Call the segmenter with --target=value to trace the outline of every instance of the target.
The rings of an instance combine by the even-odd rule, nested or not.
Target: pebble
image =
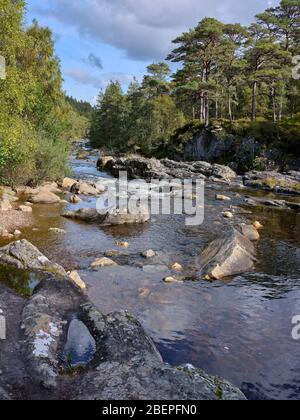
[[[143,251],[142,256],[148,259],[152,258],[156,256],[156,253],[152,250],[148,250],[144,252]]]
[[[171,267],[172,270],[178,271],[182,271],[183,269],[182,265],[176,262],[177,263],[174,263]]]
[[[128,248],[130,246],[128,242],[117,242],[116,245],[123,248]]]
[[[253,226],[256,230],[263,229],[264,226],[258,221],[255,221],[253,224]]]
[[[165,283],[172,284],[179,283],[183,283],[183,281],[170,276],[170,277],[163,278],[165,279],[163,280]]]
[[[224,217],[230,219],[234,217],[233,213],[228,211],[225,211],[223,214]]]
[[[216,196],[216,200],[223,201],[231,201],[231,198],[227,196],[223,195],[221,195],[217,194]]]

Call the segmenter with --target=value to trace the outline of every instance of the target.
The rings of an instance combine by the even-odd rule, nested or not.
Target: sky
[[[100,90],[105,88],[111,80],[119,80],[125,90],[134,76],[140,80],[145,72],[148,65],[154,62],[164,60],[173,47],[171,41],[184,31],[194,26],[202,19],[207,16],[216,18],[226,22],[239,22],[245,24],[252,22],[254,15],[268,8],[278,4],[280,0],[119,0],[27,0],[27,12],[26,21],[28,25],[35,18],[42,24],[52,29],[56,45],[56,51],[61,61],[64,84],[64,88],[68,94],[76,98],[94,103],[96,97]]]

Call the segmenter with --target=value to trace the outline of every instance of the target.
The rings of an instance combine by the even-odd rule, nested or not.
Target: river
[[[64,219],[60,215],[65,206],[59,205],[36,205],[33,210],[34,227],[23,230],[23,236],[34,244],[46,255],[69,270],[76,269],[87,284],[90,299],[105,313],[126,308],[139,319],[155,342],[165,360],[173,365],[189,363],[202,368],[209,373],[225,378],[241,389],[249,399],[300,399],[300,341],[292,340],[292,318],[300,312],[300,215],[294,212],[267,208],[252,210],[254,214],[248,216],[250,220],[259,220],[265,227],[257,244],[258,260],[255,272],[234,278],[230,281],[209,283],[204,281],[188,282],[181,284],[166,284],[161,280],[169,274],[168,265],[177,262],[189,269],[195,264],[196,258],[208,243],[220,234],[224,226],[222,211],[225,203],[215,200],[216,186],[206,187],[205,214],[204,224],[198,227],[186,228],[183,216],[154,216],[150,223],[140,226],[104,228]],[[117,241],[127,241],[130,246],[120,258],[119,267],[107,268],[94,272],[89,270],[90,263],[109,250],[120,250]],[[104,183],[110,180],[110,175],[96,171],[96,156],[87,161],[72,159],[73,176],[83,179],[103,179]],[[28,287],[34,287],[36,279],[25,278],[13,284],[19,292],[28,292]],[[147,249],[154,249],[159,254],[154,265],[145,261],[140,254]],[[95,206],[95,199],[91,198],[77,206]],[[49,231],[49,227],[65,229],[65,234]],[[234,197],[238,191],[226,189],[225,193]],[[11,285],[9,278],[2,273],[0,279]],[[257,195],[256,191],[243,191],[242,194]],[[73,209],[76,205],[68,205]]]

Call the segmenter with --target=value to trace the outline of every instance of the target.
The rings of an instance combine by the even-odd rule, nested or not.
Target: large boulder
[[[207,279],[218,280],[244,273],[252,270],[256,261],[256,256],[255,248],[251,241],[244,236],[235,229],[231,228],[221,237],[215,240],[205,249],[200,258],[201,270],[201,276]]]
[[[97,168],[100,170],[110,170],[110,169],[113,165],[115,163],[115,159],[111,156],[103,156],[99,158],[97,162]]]
[[[97,346],[97,352],[95,356],[96,370],[89,370],[81,379],[75,392],[74,398],[81,400],[154,400],[244,400],[244,396],[240,391],[224,380],[208,375],[200,369],[196,369],[191,366],[172,367],[164,363],[152,340],[148,337],[140,323],[127,312],[117,312],[104,316],[91,303],[83,304],[81,317],[95,338]]]
[[[108,226],[138,224],[144,223],[150,220],[150,214],[148,208],[141,208],[136,212],[130,213],[125,210],[121,210],[114,208],[108,210],[105,214],[101,214],[95,209],[82,208],[74,211],[67,211],[62,214],[63,217],[76,220],[83,221],[90,223],[98,223],[103,226]]]
[[[61,202],[61,199],[55,194],[49,191],[44,190],[42,190],[37,193],[37,194],[32,195],[29,201],[35,204],[56,204]]]
[[[296,195],[300,195],[300,172],[292,171],[286,174],[282,174],[277,172],[268,172],[270,171],[263,172],[253,171],[246,174],[244,178],[244,182],[245,186],[274,192],[279,193],[291,194]]]
[[[34,246],[29,242],[24,239],[19,241],[14,242],[0,249],[0,263],[13,266],[19,269],[26,269],[39,271],[53,273],[63,277],[67,277],[67,273],[61,266],[57,264],[52,262],[46,257]]]
[[[67,178],[64,178],[61,185],[63,189],[70,191],[73,186],[73,185],[77,183],[77,180],[71,178],[65,177]]]
[[[95,184],[82,181],[76,182],[78,183],[73,184],[70,190],[73,194],[78,194],[96,196],[105,191],[105,188],[100,184]]]

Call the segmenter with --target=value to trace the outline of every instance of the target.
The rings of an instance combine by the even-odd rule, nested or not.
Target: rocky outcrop
[[[35,247],[31,243],[24,239],[10,244],[0,249],[0,261],[2,264],[9,265],[13,266],[19,269],[27,270],[35,270],[37,271],[53,273],[59,276],[67,277],[67,273],[65,271],[61,266],[57,264],[52,262],[46,257]]]
[[[244,178],[244,182],[245,186],[253,188],[262,189],[262,190],[293,195],[300,195],[300,172],[294,171],[288,172],[287,174],[283,174],[276,172],[262,172],[254,171],[246,174]]]
[[[238,400],[245,399],[242,393],[227,382],[206,374],[202,370],[187,366],[173,368],[163,363],[162,359],[151,339],[147,336],[140,323],[127,312],[118,312],[105,316],[89,303],[81,307],[82,318],[94,336],[97,346],[97,352],[95,356],[95,363],[96,369],[88,372],[81,380],[74,397],[75,399],[92,400],[214,400],[222,399],[227,400]]]
[[[141,208],[136,212],[130,213],[125,210],[120,210],[115,208],[109,209],[105,214],[101,214],[95,209],[91,209],[83,208],[78,210],[72,211],[67,211],[62,214],[63,217],[76,220],[83,221],[90,223],[97,223],[103,226],[111,226],[122,225],[139,224],[144,223],[150,220],[150,214],[148,208]]]
[[[0,340],[0,371],[5,373],[0,375],[0,400],[13,399],[30,399],[112,400],[244,400],[244,396],[240,391],[229,383],[191,366],[172,367],[164,363],[152,340],[145,332],[139,321],[126,312],[119,312],[103,315],[69,279],[46,273],[44,278],[36,288],[29,300],[19,298],[8,291],[2,291],[0,286],[0,307],[8,317],[10,333],[6,340]],[[66,351],[79,347],[81,356],[82,344],[92,343],[92,357],[83,363],[81,370],[69,370],[72,364]],[[13,266],[15,259],[22,260],[22,265],[36,269],[35,260],[32,266],[30,254],[25,259],[23,247],[18,246],[11,250]],[[80,325],[80,334],[74,333],[74,325]],[[66,370],[72,373],[72,380],[65,374]],[[36,254],[34,247],[30,247],[32,254]],[[19,254],[22,248],[22,259]],[[30,253],[26,244],[26,252]]]
[[[200,258],[201,270],[200,275],[207,280],[220,280],[229,277],[247,272],[252,270],[256,261],[254,245],[249,240],[235,229],[231,228],[221,237],[215,240],[205,249]]]
[[[235,140],[233,136],[225,136],[218,135],[218,133],[211,130],[204,129],[199,134],[195,135],[191,142],[187,143],[184,150],[184,158],[187,160],[201,160],[206,161],[215,162],[221,159],[224,160],[225,157],[231,156],[234,152]]]
[[[229,183],[236,179],[237,175],[233,170],[226,166],[199,161],[197,162],[178,162],[168,159],[164,159],[160,161],[156,159],[147,159],[138,155],[133,157],[121,158],[113,160],[112,157],[105,165],[104,169],[112,173],[113,176],[118,177],[121,170],[127,172],[129,178],[133,179],[140,178],[148,179],[175,178],[179,179],[192,178],[205,179],[207,178],[219,182],[225,182]]]

